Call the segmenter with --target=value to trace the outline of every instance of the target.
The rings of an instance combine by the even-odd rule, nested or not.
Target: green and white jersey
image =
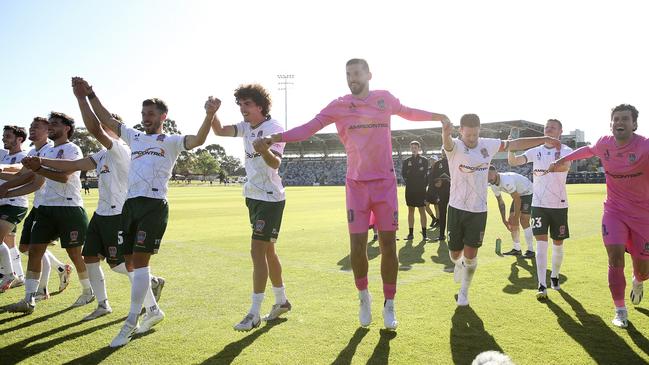
[[[526,177],[517,173],[513,172],[505,172],[503,173],[499,173],[500,177],[499,184],[490,184],[492,190],[495,196],[501,196],[501,191],[510,194],[515,192],[522,196],[533,195],[533,189],[532,182]]]
[[[29,151],[27,155],[30,157],[36,156],[39,157],[43,157],[45,152],[54,145],[49,141],[38,149],[34,148]],[[41,203],[44,190],[44,185],[39,190],[34,191],[33,207],[37,208]]]
[[[56,206],[83,207],[83,201],[81,195],[81,191],[80,170],[69,175],[67,182],[63,183],[46,178],[44,187],[42,189],[42,193],[40,205],[47,206]],[[40,156],[50,159],[77,160],[83,157],[80,148],[75,144],[69,141],[57,146],[51,146],[45,150]]]
[[[18,152],[14,154],[8,154],[7,150],[2,150],[7,152],[0,160],[0,164],[5,165],[12,165],[21,162],[24,157],[27,156],[27,152],[23,151]],[[6,198],[0,199],[0,205],[9,205],[28,208],[28,200],[26,196],[18,196],[20,197]],[[0,185],[6,182],[0,178]],[[4,155],[1,151],[0,155]]]
[[[268,136],[275,133],[282,133],[284,130],[280,123],[273,119],[269,119],[251,129],[250,123],[243,121],[235,125],[235,136],[243,138],[245,154],[245,168],[247,177],[247,181],[244,185],[243,190],[243,195],[247,198],[264,201],[276,202],[285,200],[285,192],[277,169],[273,169],[266,164],[262,156],[254,150],[253,143],[256,139]],[[275,143],[270,148],[271,152],[281,157],[284,150],[285,143]]]
[[[566,179],[569,171],[548,173],[548,168],[554,161],[572,152],[571,148],[565,145],[561,145],[561,149],[551,148],[547,148],[543,145],[527,150],[524,154],[528,162],[533,164],[534,193],[532,206],[536,207],[551,208],[567,208],[568,204],[566,188]]]
[[[120,137],[131,149],[131,164],[128,177],[128,188],[127,199],[137,197],[147,197],[157,199],[166,199],[168,188],[167,184],[171,176],[173,167],[180,153],[186,150],[185,143],[186,136],[179,135],[149,134],[130,128],[122,124],[120,128]]]
[[[125,200],[128,188],[128,178],[131,154],[130,148],[121,140],[112,139],[112,144],[110,149],[104,149],[89,156],[96,166],[96,171],[98,179],[98,184],[99,196],[97,208],[94,212],[102,216],[112,216],[120,214]]]
[[[454,147],[452,151],[446,151],[451,179],[450,194],[449,205],[457,209],[470,212],[478,213],[487,211],[488,175],[488,169],[492,159],[499,150],[503,142],[499,139],[483,138],[479,138],[476,147],[472,148],[467,147],[461,139],[453,139],[454,143]]]

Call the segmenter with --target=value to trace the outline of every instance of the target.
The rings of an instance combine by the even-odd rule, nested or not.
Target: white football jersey
[[[485,138],[479,138],[477,146],[473,148],[469,148],[459,139],[453,139],[454,143],[454,147],[452,151],[446,151],[451,179],[449,206],[465,211],[478,213],[487,211],[488,173],[489,166],[494,156],[499,150],[503,142],[499,139]]]
[[[1,157],[0,164],[7,165],[12,165],[21,162],[24,157],[27,156],[27,152],[21,151],[12,155],[7,153],[7,154],[0,152],[0,155],[5,155]],[[18,197],[6,198],[0,199],[0,205],[9,205],[21,207],[28,207],[28,200],[26,196],[20,196]],[[0,178],[0,184],[3,184],[5,181]]]
[[[69,176],[66,183],[58,182],[45,177],[45,184],[43,188],[40,205],[47,206],[66,206],[83,207],[83,201],[81,195],[81,190],[80,171],[76,171]],[[71,142],[67,142],[57,146],[51,146],[42,153],[41,157],[52,159],[77,160],[83,157],[80,148],[75,144]]]
[[[98,181],[99,198],[97,208],[94,212],[102,216],[111,216],[120,214],[125,200],[128,188],[128,178],[131,154],[129,147],[121,140],[112,140],[112,144],[110,150],[104,149],[89,156],[95,164]]]
[[[554,148],[547,148],[543,145],[527,150],[524,154],[529,164],[530,161],[533,165],[533,179],[534,193],[532,206],[536,207],[551,208],[568,208],[568,203],[566,189],[566,179],[569,171],[548,173],[548,168],[552,162],[572,152],[571,148],[563,144],[560,151]]]
[[[247,181],[244,185],[243,190],[243,195],[248,198],[265,201],[277,202],[285,200],[285,192],[277,169],[273,169],[266,164],[262,156],[254,150],[253,143],[256,139],[268,136],[275,133],[282,133],[284,130],[280,123],[273,119],[269,119],[251,129],[250,123],[243,121],[235,125],[235,136],[243,138],[245,154],[245,168],[247,177]],[[269,149],[273,151],[281,156],[283,154],[285,143],[275,143]]]
[[[54,145],[49,141],[39,149],[33,148],[29,151],[27,155],[31,157],[35,156],[39,157],[43,157],[44,152]],[[34,191],[33,207],[37,208],[41,203],[44,190],[44,185],[39,190]]]
[[[186,136],[179,135],[149,134],[130,128],[123,124],[120,128],[120,136],[131,149],[131,167],[129,171],[127,199],[137,197],[148,197],[158,199],[166,199],[168,188],[167,184],[171,176],[173,167],[180,153],[186,150],[184,141]]]
[[[533,195],[533,186],[531,181],[526,177],[517,173],[513,172],[505,172],[499,173],[500,177],[499,184],[490,184],[492,190],[496,196],[500,196],[502,191],[506,193],[511,194],[515,192],[522,196]]]

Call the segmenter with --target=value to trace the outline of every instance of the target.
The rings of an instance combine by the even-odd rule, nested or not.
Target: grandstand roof
[[[302,142],[292,143],[287,144],[284,151],[285,155],[318,155],[343,154],[345,151],[338,137],[337,133],[318,133],[307,140]],[[393,150],[396,152],[409,151],[409,143],[413,140],[418,140],[422,145],[423,151],[435,150],[439,150],[442,143],[441,136],[441,127],[431,128],[400,130],[392,130],[392,138]],[[544,126],[540,124],[521,120],[508,121],[487,123],[481,124],[481,136],[486,137],[506,139],[512,127],[516,127],[520,128],[520,137],[526,137],[539,136],[543,135]]]

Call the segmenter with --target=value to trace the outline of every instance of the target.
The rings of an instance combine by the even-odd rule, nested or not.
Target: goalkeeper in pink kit
[[[624,275],[625,251],[631,255],[633,267],[632,289],[630,295],[633,305],[639,305],[643,295],[643,282],[649,278],[649,139],[636,134],[638,113],[637,109],[631,105],[623,104],[612,109],[610,127],[613,135],[601,137],[593,146],[585,146],[556,161],[556,165],[565,162],[597,156],[601,161],[606,173],[607,198],[604,203],[604,211],[602,221],[602,236],[608,255],[609,268],[608,273],[609,287],[617,311],[612,324],[623,328],[628,326],[628,315],[624,297],[626,282]]]
[[[379,243],[381,250],[381,271],[385,301],[383,311],[384,324],[387,329],[396,329],[397,323],[394,307],[398,267],[398,261],[396,249],[396,232],[398,225],[397,183],[392,157],[391,132],[390,121],[393,114],[412,121],[448,121],[447,116],[406,107],[388,91],[369,90],[369,82],[372,76],[366,61],[362,59],[351,59],[346,63],[347,82],[352,94],[338,98],[333,101],[312,120],[304,125],[265,138],[264,143],[293,142],[305,140],[329,124],[335,123],[339,137],[347,153],[346,198],[348,224],[350,236],[350,252],[351,264],[360,300],[359,320],[362,326],[368,326],[371,322],[371,297],[368,291],[368,280],[367,233],[371,212],[376,216],[375,225],[379,232]]]

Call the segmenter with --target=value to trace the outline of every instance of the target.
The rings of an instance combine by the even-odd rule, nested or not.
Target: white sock
[[[454,259],[452,256],[450,250],[449,252],[449,257],[452,263],[455,265],[461,264],[463,259],[463,255],[460,255],[458,259]]]
[[[534,251],[534,239],[532,227],[528,227],[523,230],[524,232],[524,237],[529,251]]]
[[[520,241],[520,231],[518,230],[511,232],[511,236],[513,241],[513,248],[520,251],[521,250]]]
[[[152,291],[151,287],[150,286],[145,296],[143,304],[147,312],[147,313],[158,310],[158,306]]]
[[[461,286],[461,290],[468,290],[472,280],[474,274],[477,268],[477,257],[473,258],[474,259],[469,259],[465,257],[463,261],[463,271],[464,269]]]
[[[537,268],[537,276],[539,285],[541,285],[547,288],[546,278],[547,272],[547,261],[548,256],[547,254],[548,246],[548,242],[546,241],[537,240],[536,262]]]
[[[89,277],[89,272],[87,271],[81,272],[77,271],[77,275],[78,277],[84,294],[88,293],[92,293],[92,288]]]
[[[126,267],[125,263],[122,263],[118,265],[111,268],[111,270],[117,273],[125,275],[129,275],[127,274],[129,273]]]
[[[42,267],[41,268],[40,279],[40,283],[37,290],[41,291],[48,286],[51,270],[51,265],[49,257],[47,255],[43,255],[41,262]]]
[[[15,272],[17,277],[21,279],[24,279],[24,272],[22,267],[21,256],[20,252],[16,246],[15,246],[10,249],[10,253],[12,258],[12,262],[14,271]]]
[[[552,250],[552,268],[551,277],[559,278],[560,270],[562,264],[563,258],[563,245],[554,245],[553,243]]]
[[[107,293],[105,283],[105,277],[102,269],[100,265],[100,261],[95,263],[86,263],[86,266],[89,278],[88,279],[98,302],[101,303],[107,299]]]
[[[150,271],[149,267],[144,267],[133,270],[133,278],[131,292],[131,305],[129,314],[127,320],[130,324],[135,325],[144,301],[145,296],[150,289]]]
[[[32,304],[35,304],[34,297],[36,293],[39,286],[39,278],[42,273],[36,272],[28,271],[26,276],[25,285],[25,301]]]
[[[253,293],[252,296],[252,304],[249,313],[256,315],[254,316],[259,316],[260,314],[261,305],[263,301],[264,297],[264,293]]]
[[[273,292],[275,297],[275,304],[279,304],[280,305],[284,304],[287,300],[285,292],[285,288],[283,285],[279,287],[272,287]]]
[[[14,271],[12,262],[11,255],[9,248],[3,241],[0,245],[0,265],[4,270],[3,274],[6,275],[13,275]]]
[[[50,250],[46,250],[45,254],[47,255],[52,265],[54,265],[57,269],[59,273],[62,273],[65,269],[65,265],[59,260],[54,256]]]

